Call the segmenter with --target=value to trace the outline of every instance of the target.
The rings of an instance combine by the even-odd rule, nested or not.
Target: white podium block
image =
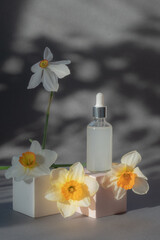
[[[82,207],[78,208],[77,212],[83,214],[92,218],[96,218],[113,215],[116,214],[123,213],[127,211],[127,194],[120,200],[116,200],[114,197],[112,189],[112,187],[108,188],[109,189],[104,189],[101,184],[103,178],[105,174],[106,173],[100,173],[92,174],[87,172],[88,175],[94,178],[98,181],[99,185],[99,189],[95,195],[91,198],[91,205],[88,207]]]
[[[13,210],[35,218],[50,215],[59,213],[59,212],[57,208],[56,202],[48,201],[44,196],[50,186],[50,176],[48,175],[37,177],[32,179],[34,180],[27,182],[23,181],[17,182],[13,179]]]

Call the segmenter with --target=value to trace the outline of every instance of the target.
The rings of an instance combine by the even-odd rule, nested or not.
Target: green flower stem
[[[51,92],[50,95],[48,106],[46,114],[46,119],[44,129],[43,140],[42,145],[42,149],[45,149],[46,142],[47,136],[48,120],[49,120],[50,108],[53,96],[53,92]]]
[[[11,167],[9,166],[0,166],[0,170],[5,170]]]
[[[65,167],[69,167],[73,165],[74,164],[52,164],[51,166],[52,170],[54,168]],[[82,164],[84,168],[85,166],[86,168],[86,164]]]
[[[73,165],[71,164],[53,164],[52,163],[51,168],[67,167],[69,167]]]
[[[50,112],[50,108],[53,97],[53,92],[50,93],[50,94],[48,106],[46,114],[46,119],[44,129],[44,131],[42,145],[42,149],[45,149],[46,142],[47,136],[48,123]],[[72,164],[71,164],[53,164],[52,163],[51,168],[68,167],[72,166]],[[10,168],[8,167],[4,168],[6,167],[2,168],[5,169]],[[30,141],[32,141],[31,139]],[[1,170],[1,166],[0,168]]]

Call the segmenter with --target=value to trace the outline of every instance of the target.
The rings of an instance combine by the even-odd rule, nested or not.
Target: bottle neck
[[[94,116],[93,120],[96,121],[101,122],[105,122],[106,120],[106,118],[95,118]]]
[[[106,118],[93,118],[94,121],[98,127],[102,127],[106,125],[106,122],[107,124]]]

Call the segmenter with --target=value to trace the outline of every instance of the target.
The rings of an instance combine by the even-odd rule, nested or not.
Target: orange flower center
[[[61,191],[66,200],[75,200],[79,201],[88,196],[89,196],[89,193],[87,185],[83,183],[80,183],[74,180],[70,180],[72,181],[67,182],[62,186]]]
[[[48,60],[44,59],[45,60],[40,61],[39,66],[42,68],[46,68],[48,65]]]
[[[36,157],[34,153],[32,152],[25,152],[25,154],[24,152],[20,158],[19,157],[19,162],[26,168],[33,168],[37,166]]]
[[[132,187],[133,187],[135,183],[135,179],[137,175],[135,173],[131,172],[123,172],[120,176],[118,181],[117,184],[118,186],[124,188],[125,190],[132,189]]]

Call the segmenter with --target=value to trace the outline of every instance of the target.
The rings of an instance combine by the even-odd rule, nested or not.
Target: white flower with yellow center
[[[15,181],[28,180],[38,176],[39,176],[51,173],[49,167],[56,161],[57,157],[57,153],[53,151],[45,149],[43,151],[38,141],[33,141],[30,148],[28,152],[23,153],[21,157],[14,156],[12,159],[12,166],[5,172],[5,176],[7,179],[12,178],[16,179],[15,180]]]
[[[80,207],[88,207],[90,204],[90,198],[98,191],[99,185],[96,180],[90,177],[85,175],[83,167],[80,162],[77,162],[70,167],[69,172],[68,170],[64,168],[60,168],[52,170],[51,175],[51,186],[50,190],[46,193],[45,198],[52,201],[57,201],[57,206],[59,210],[63,217],[68,217],[74,214],[77,208]]]
[[[30,89],[37,87],[42,81],[43,87],[44,87],[46,91],[50,92],[53,91],[57,91],[59,87],[58,80],[59,77],[60,79],[70,74],[70,70],[69,69],[66,65],[70,63],[72,61],[68,60],[61,61],[55,62],[51,62],[53,58],[53,55],[48,47],[46,47],[44,51],[43,60],[35,64],[31,67],[31,71],[34,73],[31,78],[27,88]]]
[[[119,164],[114,164],[112,165],[112,169],[107,173],[103,180],[102,186],[105,188],[113,187],[114,195],[117,200],[121,199],[126,194],[126,190],[132,189],[135,193],[142,195],[147,193],[149,189],[149,186],[147,182],[147,179],[136,165],[141,161],[141,157],[140,155],[137,151],[133,151],[124,155],[121,159],[121,163]]]

